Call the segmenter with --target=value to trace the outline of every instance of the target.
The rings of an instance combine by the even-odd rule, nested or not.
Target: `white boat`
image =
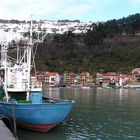
[[[90,86],[82,86],[82,89],[90,89]]]
[[[131,82],[127,83],[124,87],[123,85],[123,88],[140,88],[140,82]]]

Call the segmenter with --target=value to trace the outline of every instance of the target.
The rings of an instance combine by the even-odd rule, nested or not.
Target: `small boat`
[[[123,85],[123,88],[140,88],[140,82],[131,82],[127,83],[124,87]]]
[[[22,49],[24,48],[22,55],[17,50],[17,59],[11,59],[11,57],[8,57],[7,53],[8,49],[6,45],[5,44],[1,44],[1,64],[0,73],[2,84],[1,83],[2,90],[5,96],[5,97],[0,100],[0,114],[6,116],[6,118],[13,119],[13,118],[16,120],[17,126],[36,131],[45,132],[49,131],[51,129],[57,125],[64,121],[69,114],[73,106],[74,102],[74,100],[70,101],[50,99],[49,97],[44,97],[43,94],[42,90],[42,86],[37,80],[36,76],[31,76],[31,70],[33,65],[34,59],[33,50],[34,44],[32,38],[32,20],[31,22],[30,39],[28,45],[23,47]]]
[[[90,89],[90,86],[82,86],[82,89]]]

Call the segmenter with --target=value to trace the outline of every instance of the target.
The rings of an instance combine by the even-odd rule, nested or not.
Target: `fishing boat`
[[[42,100],[37,97],[36,93],[33,95],[32,95],[35,100],[31,100],[31,102],[24,102],[24,103],[13,100],[8,101],[1,101],[0,104],[0,114],[1,114],[7,117],[12,120],[13,120],[14,115],[15,113],[15,117],[17,125],[17,126],[28,129],[41,132],[46,132],[62,122],[68,115],[73,105],[73,102],[69,101],[64,101],[46,100]]]
[[[8,49],[6,43],[1,44],[1,64],[0,73],[2,85],[3,91],[5,96],[1,99],[0,104],[0,114],[5,116],[7,118],[12,120],[13,118],[16,120],[17,126],[36,131],[45,132],[49,131],[51,129],[57,125],[64,121],[69,114],[73,106],[74,102],[74,100],[70,101],[66,100],[58,100],[43,96],[42,84],[38,82],[36,76],[32,76],[31,73],[35,56],[34,56],[33,52],[33,48],[36,42],[34,40],[33,42],[32,33],[33,32],[32,25],[32,19],[31,21],[31,25],[29,42],[26,46],[22,47],[23,51],[19,53],[19,49],[17,46],[17,54],[16,59],[14,58],[9,57],[7,53]]]

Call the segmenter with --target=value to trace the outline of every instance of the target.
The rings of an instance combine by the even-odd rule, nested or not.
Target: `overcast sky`
[[[82,21],[104,21],[112,19],[118,19],[123,17],[127,17],[129,15],[137,13],[140,13],[140,0],[2,0],[0,4],[0,19],[12,19],[25,20],[29,20],[31,14],[33,15],[34,19],[39,20],[43,19],[48,20],[71,19],[70,20],[80,19],[78,20]]]

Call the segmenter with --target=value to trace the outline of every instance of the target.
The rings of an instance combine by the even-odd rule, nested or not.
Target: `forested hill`
[[[39,44],[36,56],[36,62],[37,70],[48,71],[55,71],[62,72],[66,71],[79,73],[82,71],[86,71],[93,72],[102,70],[106,72],[107,71],[111,71],[124,72],[131,71],[133,68],[140,67],[140,14],[131,15],[117,20],[117,19],[110,20],[106,22],[98,23],[93,23],[90,30],[87,31],[87,33],[78,34],[74,34],[70,31],[63,34],[58,34],[54,35],[48,34],[43,44]]]

